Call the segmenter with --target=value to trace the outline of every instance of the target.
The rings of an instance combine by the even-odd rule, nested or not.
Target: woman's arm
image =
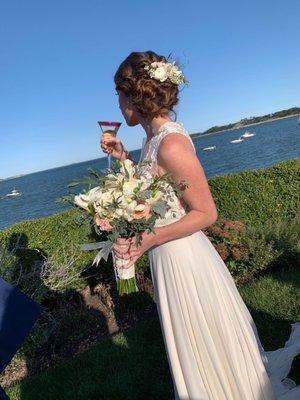
[[[187,204],[190,210],[186,215],[176,222],[163,226],[154,228],[154,233],[146,231],[142,233],[142,241],[140,246],[136,246],[132,238],[118,238],[114,246],[114,250],[117,256],[132,260],[123,268],[130,268],[137,259],[145,252],[155,245],[161,245],[166,242],[183,237],[188,236],[214,223],[217,219],[218,215],[214,201],[212,197],[204,171],[200,163],[188,138],[179,133],[170,133],[161,141],[157,158],[159,165],[166,171],[170,172],[174,180],[179,182],[182,180],[186,181],[190,186],[183,191],[183,199]]]

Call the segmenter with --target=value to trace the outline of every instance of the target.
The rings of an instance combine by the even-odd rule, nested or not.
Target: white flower
[[[102,195],[101,188],[99,187],[94,187],[96,188],[92,188],[88,193],[88,196],[91,202],[92,202],[96,201],[99,197],[100,196]]]
[[[168,73],[167,70],[163,67],[159,67],[152,71],[150,76],[156,79],[161,81],[161,82],[165,81],[168,77]]]
[[[188,83],[187,79],[186,79],[181,70],[179,70],[177,65],[175,65],[175,60],[173,63],[163,62],[153,62],[150,64],[145,64],[144,69],[149,72],[147,73],[151,76],[150,77],[158,80],[162,82],[166,81],[169,78],[172,83],[177,84],[184,83]]]
[[[135,210],[137,206],[137,201],[133,200],[135,201],[132,201],[128,204],[125,206],[125,210],[129,213],[133,213]]]
[[[88,196],[83,194],[79,194],[74,197],[74,203],[78,206],[86,210],[87,210],[88,205],[89,201],[89,197]]]
[[[135,173],[135,165],[132,160],[126,159],[124,160],[122,160],[120,168],[120,174],[125,176],[125,169],[126,169],[129,175],[129,179],[131,179]]]
[[[93,188],[86,193],[85,194],[81,194],[74,196],[74,203],[78,206],[86,210],[87,210],[88,204],[91,203],[92,203],[98,199],[101,194],[101,190],[99,186],[94,188]]]
[[[96,201],[104,204],[105,205],[112,202],[116,195],[115,191],[110,190],[110,191],[105,192],[101,194],[101,195]]]
[[[139,180],[129,180],[131,181],[124,182],[123,187],[123,194],[129,196],[133,196],[135,194],[134,189],[138,188]]]
[[[177,83],[180,79],[182,72],[177,69],[173,68],[172,68],[169,73],[169,77],[170,79],[173,83]]]

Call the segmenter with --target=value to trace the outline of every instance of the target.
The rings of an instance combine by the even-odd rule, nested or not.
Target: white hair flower
[[[162,82],[166,81],[169,78],[172,83],[177,84],[183,83],[188,84],[188,80],[185,77],[182,72],[175,63],[175,61],[171,62],[173,63],[167,62],[161,62],[163,61],[159,62],[145,63],[144,69],[147,70],[150,77],[158,80]]]

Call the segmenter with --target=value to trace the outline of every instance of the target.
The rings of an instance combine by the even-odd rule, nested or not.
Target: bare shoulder
[[[176,163],[184,158],[191,160],[192,159],[199,162],[193,146],[189,138],[185,135],[181,133],[177,132],[170,132],[160,141],[157,154],[157,159],[158,169],[161,175],[169,169],[170,163]]]
[[[188,136],[182,133],[174,131],[169,133],[164,137],[162,139],[160,142],[159,149],[160,152],[164,152],[172,150],[180,149],[184,148],[185,150],[189,150],[193,152],[194,152],[194,149]]]

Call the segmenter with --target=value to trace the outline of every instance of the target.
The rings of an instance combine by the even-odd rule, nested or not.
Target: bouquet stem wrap
[[[88,250],[101,249],[97,254],[92,264],[97,266],[102,258],[107,261],[110,251],[112,254],[114,271],[119,295],[128,294],[139,291],[136,280],[135,273],[135,264],[128,268],[124,268],[127,262],[130,262],[116,256],[112,250],[113,248],[114,242],[107,240],[107,241],[85,244],[81,245],[81,250]]]

